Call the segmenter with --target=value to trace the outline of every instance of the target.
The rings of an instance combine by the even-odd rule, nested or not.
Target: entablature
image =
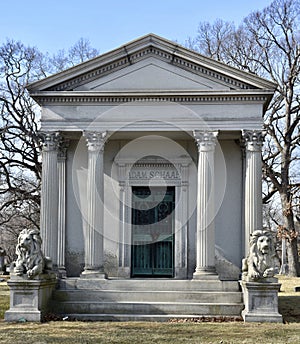
[[[104,103],[113,104],[135,102],[172,102],[181,103],[226,102],[258,102],[263,104],[272,98],[273,94],[270,90],[263,90],[231,91],[204,91],[200,92],[194,91],[171,91],[143,92],[85,92],[81,91],[73,92],[51,92],[53,91],[31,93],[31,95],[40,105],[55,104],[90,103]]]

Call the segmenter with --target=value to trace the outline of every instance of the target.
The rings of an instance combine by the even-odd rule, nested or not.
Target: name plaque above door
[[[133,168],[133,169],[129,171],[129,180],[140,179],[146,180],[149,179],[162,179],[173,180],[177,180],[181,179],[181,177],[179,173],[175,168],[171,169],[166,169],[163,167],[160,169],[154,169],[148,168],[150,169],[145,169]]]
[[[191,161],[191,158],[180,158],[172,159],[172,161],[159,157],[150,156],[134,161],[127,159],[119,159],[115,161],[119,167],[119,182],[131,185],[141,185],[146,182],[150,182],[156,184],[178,185],[187,184],[188,182],[188,167]]]

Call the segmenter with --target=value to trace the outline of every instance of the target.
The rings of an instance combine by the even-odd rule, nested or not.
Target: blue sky
[[[270,4],[272,0],[169,0],[115,0],[111,1],[93,0],[18,0],[12,1],[0,0],[0,45],[8,38],[20,41],[27,45],[35,46],[43,52],[54,53],[63,48],[67,49],[75,43],[82,37],[90,40],[92,46],[96,48],[102,53],[108,51],[139,37],[149,33],[153,33],[182,44],[190,37],[195,38],[199,22],[204,21],[212,22],[219,18],[239,24],[243,18],[253,11],[262,9]]]

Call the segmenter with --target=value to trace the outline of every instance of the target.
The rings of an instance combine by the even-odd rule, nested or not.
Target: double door
[[[157,187],[137,186],[132,188],[132,256],[131,273],[132,277],[174,277],[174,227],[175,191],[175,187]]]

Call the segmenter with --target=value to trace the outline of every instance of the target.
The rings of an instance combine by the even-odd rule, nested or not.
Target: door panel
[[[170,277],[174,276],[174,219],[175,197],[175,187],[146,187],[132,187],[132,277],[142,276],[157,277],[163,276]]]

